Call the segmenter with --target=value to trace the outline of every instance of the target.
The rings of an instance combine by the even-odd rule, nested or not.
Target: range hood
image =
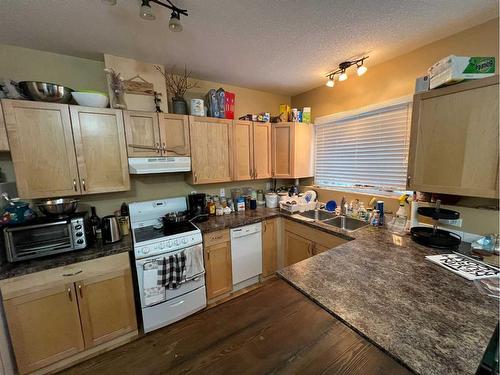
[[[191,157],[156,157],[151,158],[128,158],[129,168],[129,174],[151,174],[162,173],[183,172],[187,172],[191,170]]]

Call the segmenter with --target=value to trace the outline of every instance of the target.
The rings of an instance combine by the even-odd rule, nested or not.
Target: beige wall
[[[230,197],[230,189],[237,187],[251,187],[255,189],[265,189],[267,180],[234,182],[221,184],[213,184],[192,186],[185,182],[185,176],[181,173],[176,173],[172,174],[163,174],[143,176],[131,176],[131,190],[127,192],[108,194],[102,194],[83,197],[80,202],[87,206],[96,206],[99,216],[110,214],[119,209],[122,202],[130,202],[148,200],[179,196],[184,196],[194,191],[214,195],[220,195],[220,188],[225,188],[225,197]]]
[[[496,56],[498,70],[499,44],[499,19],[497,18],[485,23],[422,47],[376,66],[370,66],[367,60],[369,70],[364,76],[358,77],[355,73],[350,75],[348,80],[343,82],[336,82],[334,89],[323,86],[292,97],[292,106],[299,108],[311,105],[313,118],[358,108],[413,94],[415,85],[415,79],[426,74],[427,68],[440,59],[451,54],[459,55]],[[478,234],[499,233],[499,211],[477,208],[475,206],[483,206],[492,204],[491,200],[471,199],[464,199],[459,203],[470,207],[451,206],[447,208],[459,211],[463,220],[463,225],[459,230]],[[357,198],[365,202],[371,198],[364,195],[319,189],[319,196],[322,201],[333,199],[339,201],[343,195],[350,200]],[[385,198],[391,211],[397,206],[397,202],[393,199]],[[497,200],[494,204],[499,205]]]
[[[89,89],[107,92],[104,70],[104,63],[100,61],[91,60],[37,50],[0,44],[0,78],[21,81],[25,80],[50,82],[61,84],[76,90]]]
[[[451,54],[470,56],[496,56],[498,68],[499,47],[499,19],[497,18],[480,25],[427,45],[375,66],[370,66],[368,58],[366,63],[369,69],[365,75],[358,77],[353,68],[347,81],[341,82],[336,82],[335,87],[329,88],[324,85],[301,94],[292,97],[292,106],[299,108],[306,106],[312,107],[312,118],[363,107],[369,105],[412,94],[414,90],[416,77],[425,75],[428,68],[440,59]]]

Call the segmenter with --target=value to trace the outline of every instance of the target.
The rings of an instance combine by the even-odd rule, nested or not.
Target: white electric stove
[[[137,281],[141,303],[142,319],[145,332],[149,332],[177,321],[207,306],[204,271],[200,273],[183,283],[176,289],[168,289],[156,285],[158,271],[156,267],[164,257],[177,254],[193,247],[198,247],[202,249],[202,235],[200,230],[190,222],[164,227],[162,219],[167,213],[187,211],[186,197],[178,197],[159,200],[133,203],[129,206],[137,273]]]

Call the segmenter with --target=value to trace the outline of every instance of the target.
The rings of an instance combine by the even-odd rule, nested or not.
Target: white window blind
[[[411,103],[406,102],[369,110],[344,117],[340,117],[316,126],[315,169],[315,184],[322,186],[372,186],[383,189],[405,190],[406,183],[411,112]]]

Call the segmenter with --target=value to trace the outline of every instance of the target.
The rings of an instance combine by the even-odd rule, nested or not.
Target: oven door
[[[163,258],[187,250],[183,249],[178,251],[136,260],[136,264],[138,283],[139,293],[141,301],[141,307],[144,308],[168,301],[193,291],[205,285],[204,271],[181,283],[177,289],[167,289],[161,286],[157,286],[158,272],[158,263]],[[202,244],[194,246],[202,246]]]
[[[12,262],[39,257],[66,251],[73,249],[73,245],[70,226],[66,221],[58,221],[58,222],[29,226],[7,228],[4,230],[5,236],[5,243],[8,260]]]

